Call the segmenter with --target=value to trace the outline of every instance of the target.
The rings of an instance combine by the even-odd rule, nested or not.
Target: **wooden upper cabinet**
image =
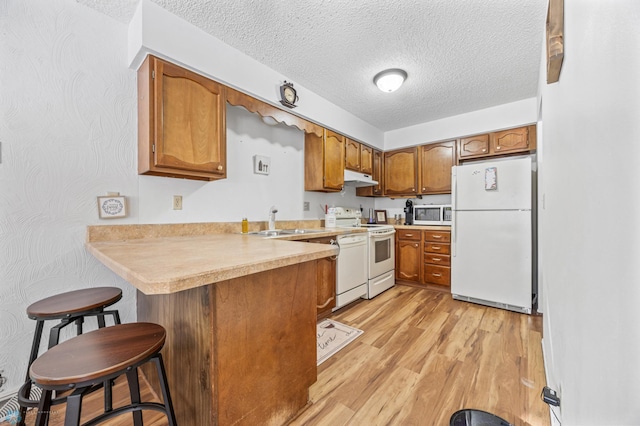
[[[515,152],[530,151],[530,142],[532,138],[530,136],[530,128],[534,128],[534,141],[535,139],[535,126],[528,126],[519,128],[506,130],[498,132],[491,133],[491,141],[490,139],[492,153],[501,154]]]
[[[536,125],[527,126],[464,138],[458,140],[458,155],[460,160],[519,153],[527,153],[536,150]]]
[[[440,194],[451,193],[451,169],[456,163],[456,152],[455,141],[449,141],[420,146],[420,194]]]
[[[346,138],[345,147],[345,168],[351,170],[359,172],[361,164],[361,144],[350,139]]]
[[[200,75],[149,55],[138,71],[139,119],[138,152],[138,164],[139,174],[146,174],[204,180],[214,180],[226,177],[226,108],[224,86]]]
[[[322,138],[313,133],[305,133],[305,147],[304,151],[305,161],[305,190],[310,191],[315,191],[330,192],[339,191],[343,188],[344,184],[345,146],[345,137],[337,133],[324,129]]]
[[[365,145],[360,145],[360,172],[371,175],[373,174],[373,148],[369,147]]]
[[[470,137],[464,138],[458,140],[458,155],[460,159],[467,158],[472,158],[476,157],[489,155],[489,134],[483,134]]]
[[[384,195],[388,196],[401,195],[399,196],[412,195],[416,195],[418,191],[418,147],[407,148],[391,151],[384,153]]]
[[[372,149],[372,171],[371,173],[372,179],[378,182],[378,184],[374,186],[360,187],[356,188],[356,196],[367,196],[371,197],[378,196],[383,196],[384,181],[383,166],[383,154],[381,150]]]

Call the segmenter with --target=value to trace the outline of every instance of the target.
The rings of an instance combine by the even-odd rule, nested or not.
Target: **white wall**
[[[125,322],[135,321],[135,294],[133,288],[95,260],[84,248],[86,226],[98,223],[96,196],[117,190],[131,198],[131,216],[117,223],[137,222],[138,177],[136,171],[136,75],[126,64],[127,27],[69,0],[8,0],[1,6],[0,25],[2,32],[0,47],[0,140],[2,147],[0,170],[0,343],[0,368],[9,381],[0,392],[0,400],[9,392],[16,391],[24,378],[35,322],[27,318],[25,311],[29,304],[44,297],[66,291],[93,286],[118,286],[124,290],[124,299],[116,304]],[[87,320],[87,328],[96,327],[92,320]]]
[[[269,207],[275,205],[278,209],[276,220],[323,219],[324,213],[320,206],[324,204],[366,208],[373,207],[373,198],[355,197],[355,189],[347,187],[342,194],[327,194],[304,191],[304,132],[281,124],[274,126],[266,125],[257,114],[253,114],[241,107],[227,106],[227,179],[209,182],[148,176],[140,176],[140,223],[172,223],[220,221],[239,222],[245,216],[251,221],[267,221]],[[253,174],[253,155],[268,156],[271,160],[270,175]],[[172,210],[172,195],[183,195],[183,210]],[[307,200],[311,209],[305,213],[302,205]]]
[[[537,121],[537,102],[535,97],[514,102],[429,122],[427,122],[404,128],[386,132],[384,136],[384,150],[390,150],[407,146],[417,145],[498,130],[526,125]]]
[[[544,354],[550,385],[562,393],[561,417],[563,425],[640,425],[640,323],[637,312],[640,299],[640,179],[635,165],[640,155],[640,59],[640,3],[634,0],[603,2],[595,0],[565,0],[565,58],[559,82],[541,88],[543,161],[541,191],[545,201],[540,207],[540,249],[543,253]]]

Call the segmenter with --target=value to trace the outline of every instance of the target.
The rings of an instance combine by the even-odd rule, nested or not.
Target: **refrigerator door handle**
[[[456,224],[457,210],[456,189],[457,183],[456,170],[456,166],[452,166],[452,171],[452,221],[451,225],[452,229],[451,244],[451,256],[454,257],[456,256],[456,241],[457,229]]]

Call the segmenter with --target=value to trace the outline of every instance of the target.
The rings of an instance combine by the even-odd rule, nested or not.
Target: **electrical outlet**
[[[182,210],[182,196],[178,195],[174,195],[173,198],[173,209],[176,210]]]
[[[303,211],[309,211],[310,209],[310,202],[306,201],[304,201],[303,204]]]

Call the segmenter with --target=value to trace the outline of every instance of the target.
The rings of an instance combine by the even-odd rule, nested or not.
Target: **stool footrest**
[[[142,403],[132,404],[114,409],[112,411],[106,412],[102,414],[97,417],[92,419],[88,422],[83,424],[82,426],[92,426],[100,423],[113,417],[115,417],[125,413],[146,410],[151,410],[161,412],[166,414],[166,409],[164,405],[159,403],[151,402],[140,402]]]

